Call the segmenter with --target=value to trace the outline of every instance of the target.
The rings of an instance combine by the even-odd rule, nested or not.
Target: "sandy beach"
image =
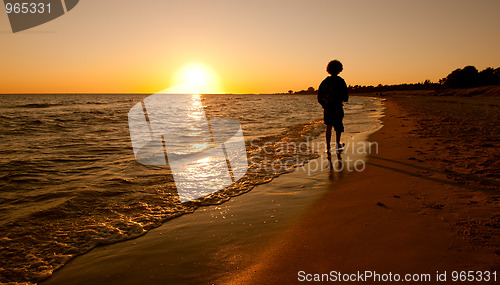
[[[467,138],[457,139],[447,132],[451,126],[458,130],[469,126],[450,123],[454,118],[436,109],[454,102],[476,102],[474,111],[498,109],[498,97],[485,98],[437,97],[427,100],[407,94],[386,96],[382,129],[369,137],[367,141],[378,142],[378,153],[372,152],[368,158],[366,169],[362,172],[338,173],[319,172],[311,175],[298,171],[280,177],[224,204],[200,208],[195,212],[173,220],[137,239],[98,248],[71,261],[42,284],[137,284],[143,282],[154,284],[280,284],[300,283],[305,274],[355,273],[359,271],[375,271],[381,274],[411,274],[423,279],[427,273],[431,278],[428,284],[437,283],[436,273],[446,273],[447,281],[451,280],[453,271],[488,271],[492,273],[499,270],[499,222],[498,183],[495,167],[490,163],[480,163],[495,156],[493,149],[486,149],[482,157],[478,155],[480,143],[475,153],[462,151],[456,156],[441,152],[439,147],[462,147]],[[465,159],[480,164],[473,169],[479,173],[466,173],[467,168],[456,162]],[[489,124],[483,117],[476,117],[476,132],[481,133]],[[497,146],[499,133],[492,132],[482,138]],[[461,180],[465,174],[476,176],[465,183]],[[440,131],[439,137],[429,135],[426,131]],[[492,124],[497,124],[497,115],[489,118]],[[443,118],[440,122],[428,114]],[[422,116],[433,120],[422,121]],[[422,109],[424,101],[427,109]],[[301,208],[296,205],[309,205]]]
[[[248,270],[225,279],[225,284],[289,284],[298,282],[298,272],[302,271],[309,274],[337,272],[349,274],[367,270],[382,273],[414,274],[431,273],[433,282],[438,283],[434,277],[436,271],[447,272],[449,281],[451,272],[464,270],[499,271],[498,216],[498,193],[484,192],[476,188],[454,182],[436,165],[424,158],[423,149],[427,150],[429,141],[419,137],[413,133],[417,125],[402,108],[403,101],[390,99],[385,103],[387,107],[383,128],[369,139],[381,143],[379,154],[370,157],[368,169],[364,172],[351,175],[340,181],[335,189],[329,192],[295,225],[268,248]]]

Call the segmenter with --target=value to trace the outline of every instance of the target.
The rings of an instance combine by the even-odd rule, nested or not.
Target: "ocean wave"
[[[24,104],[13,106],[13,108],[47,108],[59,106],[63,106],[66,104],[56,103],[30,103],[28,104]]]

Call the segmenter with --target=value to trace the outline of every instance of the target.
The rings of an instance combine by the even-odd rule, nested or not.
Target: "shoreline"
[[[414,160],[414,151],[407,146],[416,139],[409,131],[416,124],[398,110],[398,105],[389,99],[385,101],[384,127],[369,137],[369,141],[377,141],[380,145],[380,153],[369,157],[366,170],[361,173],[353,173],[332,184],[323,176],[313,189],[318,190],[314,201],[283,223],[276,211],[283,211],[280,203],[287,199],[289,203],[306,198],[299,193],[314,186],[314,181],[304,182],[304,177],[294,172],[277,178],[268,184],[261,185],[244,195],[246,200],[260,199],[258,191],[262,190],[272,194],[267,200],[270,205],[275,204],[272,212],[263,212],[267,219],[261,224],[238,224],[238,217],[250,213],[241,206],[242,199],[237,197],[219,206],[210,206],[176,219],[168,226],[164,225],[137,239],[97,248],[71,261],[42,284],[64,284],[70,281],[74,284],[135,284],[149,279],[154,285],[171,281],[183,284],[194,280],[218,284],[285,284],[297,282],[297,271],[303,270],[309,273],[323,273],[335,270],[347,273],[357,270],[377,270],[381,272],[415,273],[433,273],[437,270],[498,270],[498,256],[480,245],[475,245],[457,232],[456,222],[465,213],[495,209],[492,203],[488,209],[481,209],[487,201],[480,193],[475,196],[478,202],[465,209],[463,205],[449,207],[444,202],[455,200],[446,196],[450,193],[468,194],[470,190],[448,179],[446,174],[418,158]],[[189,251],[175,252],[175,246],[168,246],[167,234],[172,242],[182,241],[194,245]],[[161,254],[173,251],[181,267],[164,261],[174,260]],[[209,249],[195,250],[212,245],[217,249],[218,242],[224,244],[221,251]],[[191,238],[198,229],[204,241]],[[212,217],[212,221],[200,220],[199,214]],[[239,235],[226,229],[239,226]],[[200,279],[199,272],[206,272],[206,279]],[[172,273],[172,266],[183,269]],[[266,221],[276,220],[272,227]],[[215,227],[217,221],[226,221]],[[249,244],[245,238],[252,237]],[[186,225],[184,219],[190,220]]]
[[[323,163],[322,167],[327,168],[326,159],[318,158],[309,161],[307,165],[298,168],[293,172],[278,176],[269,183],[259,185],[244,195],[237,196],[222,204],[201,207],[194,212],[168,221],[162,225],[135,239],[98,247],[80,256],[76,257],[40,284],[130,284],[135,284],[148,279],[155,284],[162,284],[167,281],[176,284],[207,284],[224,277],[225,273],[249,267],[255,253],[261,251],[272,242],[273,238],[299,221],[311,204],[322,198],[330,185],[334,185],[348,173],[336,172],[329,176],[325,171],[311,171],[307,168],[312,161]],[[314,141],[322,140],[322,137]]]
[[[273,238],[297,222],[314,201],[321,199],[330,184],[334,184],[346,174],[347,170],[328,174],[328,165],[326,155],[322,153],[320,158],[312,159],[304,165],[285,175],[280,175],[268,183],[259,185],[244,195],[236,196],[223,204],[201,207],[194,212],[169,221],[138,238],[114,244],[100,246],[80,256],[75,257],[41,284],[116,284],[134,284],[149,279],[158,283],[168,282],[187,284],[211,283],[215,280],[223,277],[225,272],[247,268],[257,252],[263,250]],[[346,135],[346,141],[352,144],[366,140],[367,132]],[[354,161],[364,160],[365,155],[345,154]],[[321,136],[309,142],[314,146],[320,145],[325,138]],[[148,270],[154,273],[148,275]]]

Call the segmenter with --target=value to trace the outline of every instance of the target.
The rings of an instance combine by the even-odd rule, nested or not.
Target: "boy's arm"
[[[320,85],[318,89],[318,93],[317,97],[318,101],[321,105],[324,109],[325,108],[326,102],[326,93],[325,91],[324,80]]]
[[[346,84],[344,80],[342,80],[343,82],[343,88],[342,97],[341,97],[343,102],[348,102],[349,97],[348,93],[348,89]]]

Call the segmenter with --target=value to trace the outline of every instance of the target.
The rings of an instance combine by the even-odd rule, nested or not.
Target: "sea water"
[[[269,182],[276,176],[289,172],[311,159],[318,157],[318,149],[283,151],[282,146],[312,141],[324,131],[321,108],[314,95],[212,95],[200,96],[207,118],[231,118],[240,122],[244,135],[249,163],[249,170],[245,176],[229,187],[206,197],[184,203],[179,202],[172,173],[168,166],[149,166],[138,163],[135,159],[128,128],[128,111],[148,95],[114,94],[50,94],[38,95],[0,95],[0,282],[35,282],[46,277],[73,257],[86,252],[98,245],[112,243],[140,236],[166,221],[195,210],[201,206],[223,203],[232,197],[249,191],[257,185]],[[380,112],[380,100],[363,97],[352,97],[345,107],[345,126],[350,133],[366,132],[377,128],[379,123],[376,118]],[[283,165],[283,161],[287,161],[286,168],[268,166]]]

